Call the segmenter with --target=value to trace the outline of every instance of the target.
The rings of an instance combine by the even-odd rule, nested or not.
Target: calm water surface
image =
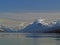
[[[46,34],[47,33],[43,34],[38,33],[40,34],[34,33],[36,34],[24,33],[26,34],[22,33],[0,33],[0,45],[60,45],[60,35],[58,34],[49,34],[48,33]]]

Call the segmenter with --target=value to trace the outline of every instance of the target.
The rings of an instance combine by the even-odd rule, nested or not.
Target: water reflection
[[[60,34],[54,34],[52,33],[50,34],[46,33],[48,34],[44,33],[46,34],[36,33],[32,34],[28,33],[0,33],[0,44],[3,45],[60,45]],[[3,43],[2,44],[2,42],[3,42]],[[7,42],[8,42],[8,43],[7,44]]]

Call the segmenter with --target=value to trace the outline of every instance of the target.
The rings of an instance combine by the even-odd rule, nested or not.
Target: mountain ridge
[[[50,32],[58,30],[60,27],[60,21],[53,22],[49,24],[44,22],[45,19],[41,19],[41,18],[37,20],[36,20],[31,24],[30,24],[20,31],[20,32],[25,33],[42,33],[49,32],[52,31]]]

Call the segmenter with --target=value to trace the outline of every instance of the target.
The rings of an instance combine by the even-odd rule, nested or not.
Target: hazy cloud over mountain
[[[6,12],[4,13],[0,13],[0,18],[8,18],[13,19],[26,20],[34,20],[39,18],[40,17],[45,18],[47,20],[51,21],[56,20],[60,18],[60,13],[55,12],[57,13],[53,12],[55,13],[51,12],[50,13],[48,12]]]

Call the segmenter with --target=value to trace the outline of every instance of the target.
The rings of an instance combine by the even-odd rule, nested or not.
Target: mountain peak
[[[35,20],[34,23],[37,23],[35,24],[39,23],[44,25],[48,25],[49,24],[45,22],[45,19],[42,19],[40,16],[40,18]]]
[[[41,16],[38,20],[37,18],[38,23],[43,23],[45,19],[42,19]]]

